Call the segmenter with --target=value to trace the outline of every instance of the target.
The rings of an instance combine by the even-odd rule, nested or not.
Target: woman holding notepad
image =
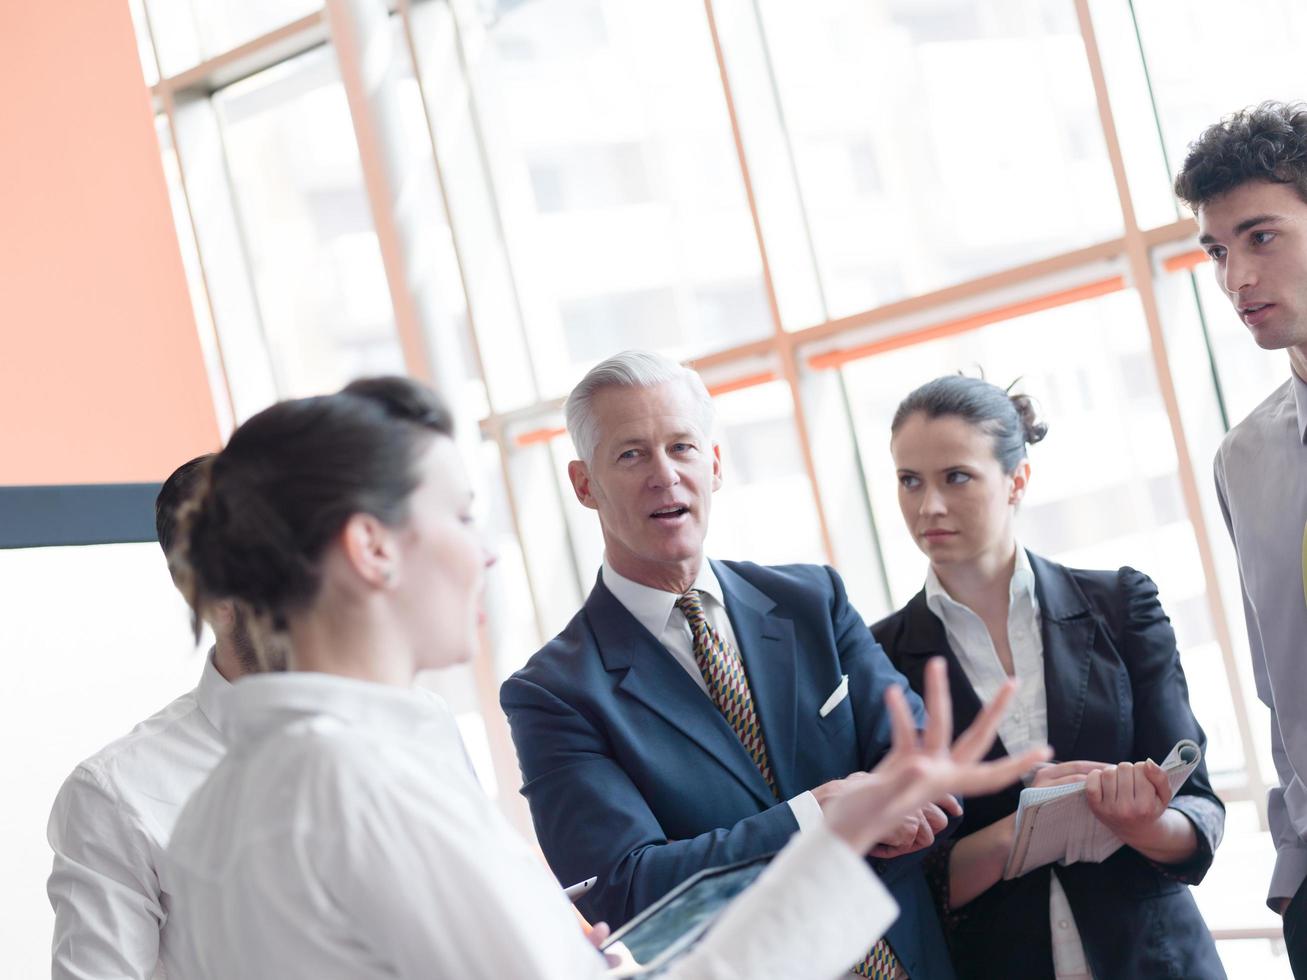
[[[1022,683],[992,753],[1019,753],[1028,745],[1048,741],[1059,761],[1035,771],[1027,783],[1038,786],[1082,782],[1089,811],[1125,845],[1101,863],[1048,864],[1004,881],[1022,784],[967,801],[962,825],[949,843],[935,851],[933,878],[959,976],[1115,980],[1158,977],[1224,978],[1217,951],[1187,886],[1202,880],[1223,833],[1224,812],[1201,763],[1174,795],[1158,763],[1183,738],[1205,747],[1205,737],[1190,708],[1174,634],[1149,577],[1131,568],[1095,572],[1068,568],[1027,552],[1016,542],[1013,519],[1032,475],[1026,449],[1046,434],[1028,399],[979,379],[951,376],[931,381],[904,398],[893,420],[891,441],[902,512],[912,537],[931,561],[925,586],[907,605],[872,628],[877,639],[916,689],[930,656],[947,656],[955,724],[963,726],[988,696],[1011,677]]]

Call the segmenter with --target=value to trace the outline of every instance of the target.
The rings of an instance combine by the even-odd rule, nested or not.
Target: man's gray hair
[[[695,401],[699,423],[704,434],[711,439],[713,424],[713,407],[711,397],[698,373],[658,353],[636,350],[628,350],[608,358],[590,370],[569,394],[565,407],[566,425],[579,458],[588,464],[592,462],[600,437],[598,422],[592,407],[594,396],[603,389],[613,387],[632,387],[649,388],[672,382],[684,382]]]

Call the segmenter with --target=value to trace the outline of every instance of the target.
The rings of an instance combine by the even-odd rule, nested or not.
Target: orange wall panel
[[[161,480],[181,461],[219,445],[218,430],[171,214],[148,93],[144,83],[126,0],[69,4],[0,0],[0,485],[129,482]]]

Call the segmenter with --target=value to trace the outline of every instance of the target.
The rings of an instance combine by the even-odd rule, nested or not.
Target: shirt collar
[[[206,657],[205,664],[196,691],[196,701],[201,712],[215,729],[222,732],[226,698],[232,686],[218,671],[214,662],[216,648],[211,648]]]
[[[1017,543],[1015,550],[1015,561],[1013,574],[1009,586],[1010,608],[1021,600],[1028,600],[1037,608],[1034,573],[1026,550]],[[925,585],[926,600],[928,608],[939,617],[943,618],[943,611],[947,609],[955,610],[968,609],[964,604],[958,602],[947,593],[935,572],[933,566],[928,566]]]
[[[1291,371],[1291,381],[1300,438],[1303,444],[1307,444],[1307,382]]]
[[[401,687],[308,671],[290,671],[245,676],[232,685],[225,704],[224,733],[232,744],[257,738],[294,722],[320,716],[327,716],[368,727],[410,733],[440,712],[437,701],[418,687]]]
[[[601,572],[603,583],[620,603],[656,638],[660,638],[667,626],[680,594],[661,590],[640,584],[621,575],[614,570],[605,556]],[[709,561],[705,558],[691,588],[710,598],[725,608],[724,594]]]

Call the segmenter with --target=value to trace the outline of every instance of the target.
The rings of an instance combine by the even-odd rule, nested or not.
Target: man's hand
[[[956,816],[961,816],[961,806],[953,796],[947,795],[936,803],[930,803],[906,817],[897,831],[877,844],[869,854],[874,858],[891,859],[930,847],[935,841],[936,837],[947,825],[950,813]]]
[[[871,850],[870,856],[882,859],[891,859],[930,847],[938,834],[946,827],[950,816],[962,816],[962,806],[953,795],[945,794],[938,800],[921,807],[905,816],[898,825]],[[854,790],[872,776],[867,772],[855,772],[842,779],[831,781],[815,788],[811,791],[824,813],[836,798]]]
[[[1157,822],[1167,810],[1172,794],[1167,776],[1158,764],[1150,760],[1140,763],[1124,762],[1092,771],[1085,776],[1086,796],[1091,812],[1125,843],[1132,846],[1148,836]]]
[[[904,818],[948,793],[967,795],[988,793],[1007,785],[1051,754],[1047,746],[1032,747],[1019,755],[989,762],[981,761],[996,737],[998,725],[1015,691],[1015,681],[1005,683],[994,698],[982,708],[971,725],[951,745],[952,711],[945,661],[937,656],[926,665],[925,701],[928,719],[924,731],[918,732],[900,687],[888,687],[885,697],[892,733],[892,747],[871,773],[850,780],[848,791],[836,794],[823,809],[829,827],[858,853],[867,853],[899,827]]]

